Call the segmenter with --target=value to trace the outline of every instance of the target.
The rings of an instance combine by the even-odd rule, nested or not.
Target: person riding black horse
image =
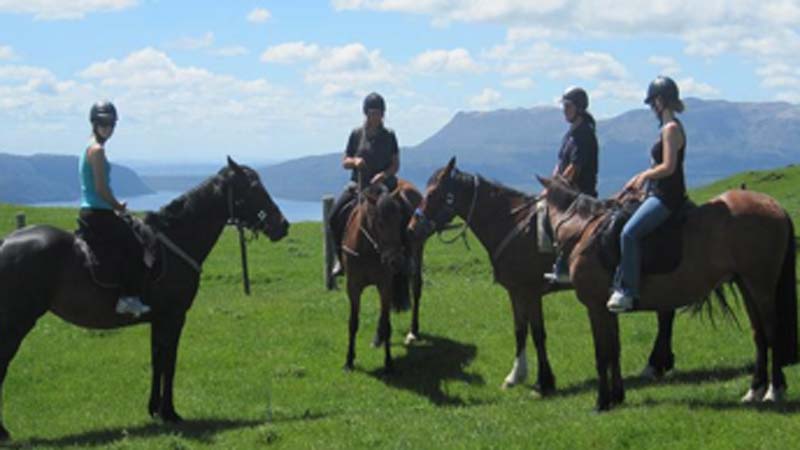
[[[399,169],[399,148],[394,131],[384,126],[383,120],[386,109],[385,101],[380,94],[373,92],[366,96],[363,102],[364,124],[351,132],[342,162],[343,169],[352,171],[350,181],[332,208],[329,219],[329,225],[333,236],[335,251],[338,259],[333,269],[333,275],[342,274],[341,257],[341,241],[354,201],[357,197],[359,189],[371,184],[382,183],[392,192],[397,186],[396,174]]]
[[[144,273],[144,265],[141,258],[141,246],[131,229],[118,214],[126,212],[126,203],[118,201],[110,187],[110,175],[111,167],[106,157],[105,145],[113,134],[118,118],[116,107],[109,101],[99,101],[92,106],[90,112],[90,122],[92,126],[92,137],[87,147],[81,155],[79,165],[81,192],[79,219],[81,226],[80,234],[89,242],[100,265],[113,272],[110,276],[112,283],[120,285],[121,295],[116,306],[116,313],[138,316],[150,311],[149,306],[143,303],[139,296]]]
[[[565,119],[570,125],[562,140],[562,144],[558,154],[558,162],[553,171],[553,176],[559,175],[575,186],[581,193],[597,198],[598,147],[595,118],[587,111],[589,104],[589,98],[585,90],[579,87],[570,87],[563,94],[561,100]],[[553,268],[553,273],[544,274],[546,280],[551,282],[565,284],[570,282],[568,262],[559,249]]]

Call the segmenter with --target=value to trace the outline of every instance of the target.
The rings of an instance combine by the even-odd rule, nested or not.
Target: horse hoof
[[[536,383],[533,387],[533,391],[540,397],[547,397],[553,395],[556,391],[554,386],[544,386],[540,383]]]
[[[354,367],[352,363],[346,363],[343,367],[343,371],[347,373],[351,373],[353,371]]]
[[[179,423],[183,421],[182,417],[175,411],[169,412],[163,412],[159,415],[162,421],[166,423],[175,424]]]
[[[508,379],[505,379],[501,386],[502,391],[503,390],[507,390],[516,386],[518,383]]]
[[[409,346],[413,344],[419,340],[418,336],[411,332],[409,332],[406,337],[404,341],[404,346]]]
[[[383,346],[384,342],[385,341],[381,339],[376,337],[371,343],[371,347],[374,348],[380,348]]]
[[[780,402],[783,398],[786,390],[785,386],[775,388],[773,384],[770,384],[768,389],[766,393],[763,397],[762,401],[766,403],[776,403]]]
[[[1,424],[0,426],[0,442],[7,443],[5,442],[10,442],[11,438],[9,433]]]
[[[741,399],[741,403],[752,403],[757,402],[763,400],[766,392],[766,387],[762,387],[756,388],[757,389],[750,388],[747,392]]]
[[[639,377],[646,380],[654,381],[658,380],[663,377],[663,372],[650,365],[648,365],[640,372]]]

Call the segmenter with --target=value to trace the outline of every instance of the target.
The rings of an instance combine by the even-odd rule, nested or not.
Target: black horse
[[[152,279],[145,293],[145,300],[151,307],[151,312],[138,318],[116,314],[114,308],[119,293],[117,289],[104,288],[94,282],[86,263],[85,244],[71,233],[48,225],[31,226],[12,233],[0,242],[0,397],[8,366],[24,338],[39,318],[49,310],[66,321],[82,327],[108,329],[149,322],[151,326],[152,383],[148,409],[150,414],[168,422],[176,422],[181,420],[173,405],[173,384],[178,344],[187,311],[191,306],[199,285],[199,268],[218,239],[226,223],[232,220],[255,232],[263,232],[274,242],[286,236],[289,225],[253,170],[228,158],[228,165],[195,188],[174,200],[156,213],[148,213],[145,222],[172,244],[172,249],[165,251],[161,265],[164,271]],[[0,421],[0,441],[9,439],[8,432]]]

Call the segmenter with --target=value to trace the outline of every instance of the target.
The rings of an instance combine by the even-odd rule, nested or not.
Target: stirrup
[[[143,314],[150,312],[150,307],[142,302],[140,298],[135,296],[125,296],[119,298],[115,309],[118,314],[130,314],[137,318]]]

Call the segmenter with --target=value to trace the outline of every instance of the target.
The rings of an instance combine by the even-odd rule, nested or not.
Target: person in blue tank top
[[[79,171],[81,187],[81,197],[79,217],[94,242],[98,243],[95,253],[101,264],[112,264],[121,287],[121,295],[116,306],[117,313],[138,316],[151,310],[137,295],[143,280],[143,265],[141,261],[130,256],[140,252],[140,244],[129,227],[117,214],[126,212],[126,203],[118,201],[114,195],[110,185],[110,177],[111,167],[106,156],[105,145],[113,134],[118,117],[115,106],[110,101],[101,101],[93,105],[90,112],[90,121],[92,125],[92,136],[88,146],[80,156]]]
[[[625,185],[625,189],[646,187],[646,198],[622,229],[620,242],[621,259],[614,281],[614,290],[606,305],[611,312],[623,312],[631,309],[640,293],[641,251],[641,240],[665,221],[675,212],[679,210],[687,198],[683,165],[686,146],[686,136],[682,125],[675,115],[684,111],[684,105],[680,98],[677,84],[670,77],[660,76],[650,83],[645,101],[655,114],[661,125],[659,138],[651,149],[651,167],[635,176]]]

